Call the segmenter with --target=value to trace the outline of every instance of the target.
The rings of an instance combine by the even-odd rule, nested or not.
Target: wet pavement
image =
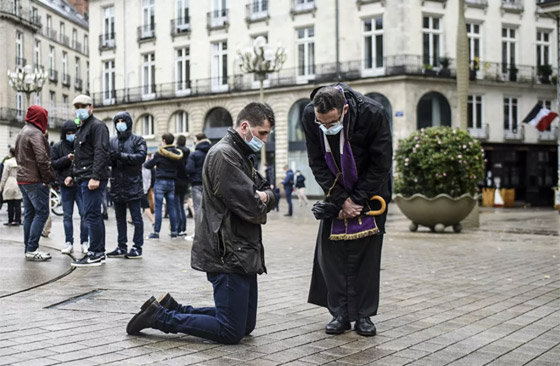
[[[29,365],[71,364],[82,365],[110,364],[207,365],[406,365],[557,365],[560,357],[560,215],[551,209],[481,209],[479,230],[467,229],[461,234],[451,233],[435,234],[424,228],[415,233],[408,232],[408,221],[391,205],[383,254],[380,314],[372,319],[378,327],[378,336],[365,338],[351,331],[339,336],[325,335],[323,326],[331,319],[326,310],[306,303],[317,225],[308,208],[296,207],[294,218],[283,217],[282,212],[272,213],[264,230],[268,274],[259,277],[259,310],[256,330],[238,346],[223,346],[191,336],[168,334],[149,329],[137,336],[128,336],[125,331],[127,322],[149,296],[169,291],[179,300],[199,306],[212,305],[212,290],[204,274],[190,269],[190,242],[180,239],[170,239],[164,224],[160,240],[147,242],[142,260],[108,259],[105,266],[70,270],[70,257],[59,253],[63,246],[62,218],[54,217],[52,237],[40,240],[42,247],[50,251],[54,258],[48,263],[26,262],[23,257],[21,228],[0,226],[0,358],[0,364]],[[116,234],[114,219],[107,221],[107,250],[114,250]],[[0,221],[6,221],[2,210]]]

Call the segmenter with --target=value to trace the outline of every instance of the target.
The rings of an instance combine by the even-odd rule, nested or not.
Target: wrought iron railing
[[[99,50],[106,50],[115,48],[115,33],[106,33],[108,34],[103,34],[99,36]]]
[[[139,26],[137,29],[137,40],[140,41],[155,38],[155,23],[150,23],[150,24]]]
[[[171,35],[174,36],[186,34],[190,33],[190,19],[189,17],[185,17],[183,18],[179,18],[171,20]]]

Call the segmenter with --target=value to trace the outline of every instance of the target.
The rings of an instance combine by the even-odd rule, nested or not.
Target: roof
[[[69,3],[65,0],[32,0],[35,2],[41,4],[47,8],[51,9],[63,17],[89,30],[89,25],[87,20]]]

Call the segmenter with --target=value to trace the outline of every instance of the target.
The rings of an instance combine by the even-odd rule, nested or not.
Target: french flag
[[[558,115],[558,114],[547,109],[538,103],[535,106],[525,118],[523,122],[535,127],[540,131],[545,131],[549,127],[552,122]]]

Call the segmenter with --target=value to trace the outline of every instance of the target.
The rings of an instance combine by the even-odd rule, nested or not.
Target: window
[[[60,40],[62,41],[65,35],[65,24],[64,22],[60,22]]]
[[[81,79],[81,61],[79,57],[76,57],[75,60],[75,76],[76,80]]]
[[[259,18],[267,15],[268,11],[268,0],[252,0],[251,7],[251,13],[254,17],[255,18]]]
[[[297,30],[297,68],[299,77],[311,78],[315,75],[314,54],[314,27],[306,28]]]
[[[154,36],[155,24],[155,15],[154,0],[142,0],[142,18],[141,37],[142,39],[146,38],[150,38]]]
[[[175,122],[175,132],[178,133],[187,133],[188,131],[188,117],[187,113],[183,111],[184,112],[180,112],[176,113]]]
[[[227,90],[228,83],[227,62],[227,44],[226,40],[221,42],[217,42],[212,44],[212,91],[222,91]]]
[[[56,113],[55,93],[54,91],[50,91],[49,94],[49,116],[53,117]]]
[[[114,100],[115,96],[115,60],[110,60],[103,63],[103,77],[102,81],[103,95],[103,99],[105,104],[112,104],[116,101]]]
[[[510,73],[515,73],[516,71],[515,65],[517,64],[516,59],[516,29],[510,28],[502,28],[502,72],[505,74]]]
[[[36,7],[32,7],[32,16],[31,21],[34,23],[40,23],[40,20],[38,10]]]
[[[188,47],[176,49],[177,64],[176,71],[176,90],[178,93],[183,92],[188,92],[190,89],[190,51]]]
[[[220,27],[225,25],[227,21],[227,0],[213,0],[212,6],[211,21],[211,27]]]
[[[363,21],[364,53],[364,69],[368,70],[383,69],[383,58],[384,54],[383,47],[383,20],[382,16],[377,18],[370,19]]]
[[[67,53],[65,52],[63,52],[62,59],[62,77],[63,83],[65,83],[68,75],[68,68]]]
[[[77,30],[75,29],[73,29],[72,34],[72,48],[77,49],[78,47]]]
[[[18,120],[22,120],[23,118],[23,113],[24,109],[23,102],[23,94],[20,92],[19,91],[16,95],[16,116]]]
[[[183,31],[188,29],[189,27],[189,0],[177,0],[177,15],[176,26],[178,30]]]
[[[504,100],[504,130],[508,131],[516,135],[518,128],[518,112],[517,108],[518,102],[517,98],[506,97]]]
[[[142,119],[142,135],[147,138],[155,136],[154,135],[154,125],[153,116],[151,115],[145,115]]]
[[[483,125],[482,120],[482,96],[478,95],[468,95],[468,128],[481,129]]]
[[[467,26],[467,31],[469,47],[469,65],[472,70],[479,70],[480,66],[481,54],[481,46],[480,48],[481,40],[481,35],[480,31],[481,26],[478,24],[472,24],[468,23]]]
[[[34,64],[34,71],[38,71],[41,67],[41,41],[39,40],[35,40],[34,51],[34,56],[33,60]]]
[[[47,35],[48,37],[52,37],[52,17],[49,15],[47,15],[46,22],[46,27]]]
[[[21,5],[20,0],[14,0],[13,3],[13,14],[18,15],[19,17],[21,10]]]
[[[114,7],[110,6],[103,9],[104,18],[103,25],[102,45],[105,47],[114,47],[115,42],[114,39],[115,34],[114,33]]]
[[[312,9],[314,8],[314,0],[295,0],[295,8],[294,10],[298,11],[302,11]]]
[[[68,95],[64,95],[63,93],[62,113],[62,115],[61,117],[65,118],[67,117],[68,105]]]
[[[148,98],[155,97],[155,53],[143,54],[143,59],[142,70],[143,68],[142,77],[142,93],[144,97]]]
[[[550,46],[550,33],[542,31],[537,31],[537,67],[544,65],[551,65],[550,58],[550,52],[549,54]]]
[[[88,35],[84,35],[84,41],[83,50],[84,54],[88,55],[89,53],[89,44]]]
[[[551,100],[539,100],[538,103],[542,105],[545,108],[549,110],[552,110],[551,105],[552,107],[552,103]],[[549,125],[545,131],[551,131],[552,125],[553,124],[549,124]]]
[[[440,38],[441,34],[440,19],[435,17],[425,16],[423,19],[423,63],[426,65],[430,65],[436,67],[439,65],[440,53]]]
[[[55,49],[53,46],[49,46],[49,72],[52,73],[55,69]]]
[[[89,73],[90,75],[89,65],[89,61],[86,61],[86,91],[89,91],[90,89],[89,78],[90,80]]]
[[[25,66],[25,61],[23,58],[23,33],[21,32],[16,32],[16,65],[17,67],[21,67]]]

